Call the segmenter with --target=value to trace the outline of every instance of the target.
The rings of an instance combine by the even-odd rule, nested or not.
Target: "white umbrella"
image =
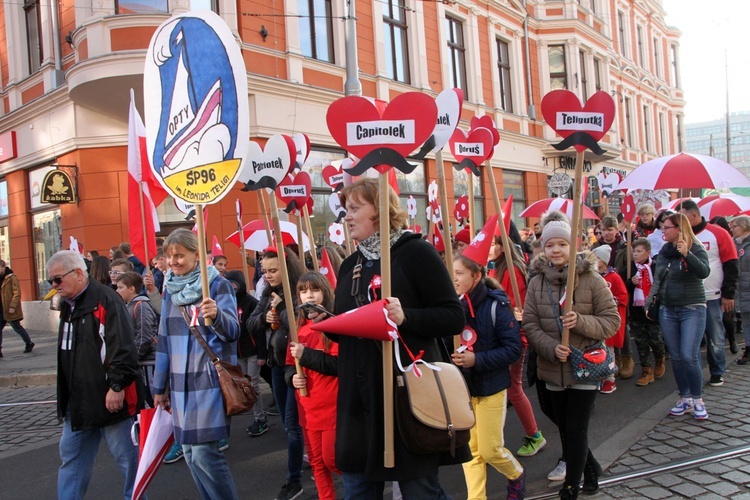
[[[162,462],[174,442],[172,416],[158,405],[156,409],[144,409],[139,413],[140,431],[140,453],[138,467],[132,496],[132,500],[139,500],[144,494]],[[153,411],[153,418],[148,418]]]
[[[243,227],[243,232],[245,236],[245,249],[257,251],[261,252],[269,246],[275,246],[275,241],[269,241],[263,220],[255,220],[250,222]],[[280,225],[282,233],[282,239],[285,246],[291,244],[299,244],[297,236],[297,226],[293,223],[286,221],[280,221]],[[239,230],[229,235],[226,239],[239,247],[240,243]],[[307,235],[303,233],[303,251],[310,251],[310,243]]]
[[[702,215],[707,221],[717,216],[724,216],[722,217],[734,216],[745,211],[750,210],[750,198],[735,194],[721,194],[709,196],[697,202]]]
[[[750,180],[731,165],[719,159],[704,155],[685,153],[672,155],[654,159],[643,164],[628,174],[615,189],[619,190],[683,188],[683,189],[706,188],[720,189],[734,187],[750,187]]]

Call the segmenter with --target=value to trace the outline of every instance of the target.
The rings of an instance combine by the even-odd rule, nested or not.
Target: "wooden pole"
[[[306,225],[308,238],[310,245],[310,250],[315,272],[319,271],[319,262],[317,256],[317,251],[312,232],[310,217],[307,205],[303,205],[303,217]]]
[[[210,298],[210,293],[208,280],[207,261],[207,253],[206,249],[203,204],[195,204],[196,212],[198,235],[197,233],[199,248],[199,261],[203,299]],[[212,326],[212,318],[204,318],[204,322],[205,326]]]
[[[474,239],[476,225],[475,220],[474,197],[474,174],[467,170],[468,180],[467,184],[468,188],[469,216],[470,241]]]
[[[342,224],[344,229],[345,241],[345,248],[347,256],[351,255],[353,253],[352,242],[347,223],[344,221]]]
[[[579,243],[578,232],[579,234],[579,222],[581,217],[582,205],[580,202],[581,194],[584,157],[585,152],[577,152],[576,157],[575,182],[573,199],[574,203],[571,232],[570,253],[567,278],[565,307],[563,314],[564,315],[572,311],[576,272],[576,259]],[[569,329],[563,329],[562,334],[562,345],[569,346]]]
[[[279,269],[282,276],[282,282],[286,304],[286,308],[289,327],[289,336],[292,342],[298,343],[298,336],[295,311],[294,306],[294,290],[292,290],[289,278],[283,242],[283,238],[278,215],[277,203],[275,194],[272,190],[269,194],[270,203],[272,214],[272,220],[274,228],[276,245],[278,252]],[[297,358],[295,358],[295,366],[297,375],[303,376],[302,369]],[[302,396],[307,396],[307,390],[304,388],[298,390]]]
[[[523,309],[522,305],[519,286],[512,257],[513,244],[509,239],[507,231],[505,227],[504,218],[493,170],[489,158],[485,164],[486,170],[488,173],[491,191],[496,212],[498,217],[503,245],[506,264],[510,279],[512,291],[517,308]],[[499,276],[498,281],[503,277]]]
[[[267,238],[270,246],[274,240],[271,233],[271,229],[269,225],[268,218],[269,213],[266,207],[265,199],[263,194],[264,190],[262,189],[258,191],[258,194],[261,208],[261,212],[265,215],[263,215],[263,220],[266,231]],[[274,211],[274,214],[278,220],[278,217],[277,211]]]
[[[297,238],[298,244],[298,254],[301,261],[304,267],[306,268],[305,252],[303,242],[303,228],[302,211],[298,209],[296,217]]]
[[[436,152],[436,164],[437,168],[440,211],[443,218],[443,240],[445,248],[446,258],[446,262],[450,278],[452,284],[454,281],[453,256],[452,241],[450,229],[450,211],[448,207],[446,182],[443,156],[442,149]],[[461,345],[461,339],[460,334],[454,336],[454,349],[458,349]]]
[[[383,392],[384,424],[384,467],[391,468],[395,467],[394,433],[394,372],[393,343],[389,341],[382,341]],[[379,175],[379,226],[381,241],[381,261],[380,265],[381,281],[381,298],[391,297],[391,270],[390,245],[389,190],[388,178],[387,173]]]

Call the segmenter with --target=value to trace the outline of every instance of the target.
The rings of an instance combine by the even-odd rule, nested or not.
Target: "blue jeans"
[[[32,344],[32,342],[27,332],[21,324],[20,320],[9,321],[5,320],[0,315],[0,349],[2,346],[2,331],[8,322],[12,328],[22,339],[26,345]]]
[[[83,499],[92,475],[95,461],[101,439],[104,438],[117,464],[120,468],[124,476],[125,484],[123,496],[127,500],[131,498],[138,465],[138,449],[131,440],[130,431],[134,420],[129,418],[117,423],[97,429],[72,431],[69,411],[65,418],[59,448],[62,464],[59,469],[58,478],[58,496],[60,500]]]
[[[302,431],[299,421],[298,411],[296,398],[294,394],[295,390],[287,385],[284,379],[284,375],[285,371],[284,367],[272,366],[272,390],[281,415],[283,425],[287,434],[288,468],[287,481],[300,482],[304,448]]]
[[[673,307],[661,306],[659,313],[659,322],[662,329],[663,338],[668,351],[671,355],[672,365],[680,397],[686,397],[701,398],[703,382],[700,352],[700,342],[706,327],[706,308],[701,306],[681,307]]]
[[[707,340],[706,348],[707,352],[707,359],[709,367],[709,371],[711,375],[723,375],[726,365],[726,357],[724,348],[725,344],[725,331],[722,319],[723,313],[721,306],[721,298],[707,301],[706,326],[705,328]]]
[[[182,445],[184,453],[184,457],[192,476],[201,496],[204,500],[219,499],[238,499],[236,488],[224,454],[219,449],[219,440],[207,443]]]
[[[412,480],[400,480],[398,483],[403,500],[453,500],[439,484],[437,471],[428,477]],[[344,472],[342,476],[344,488],[344,500],[383,500],[384,482],[367,480],[365,473],[350,473]]]

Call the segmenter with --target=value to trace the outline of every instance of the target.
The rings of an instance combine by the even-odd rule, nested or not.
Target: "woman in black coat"
[[[346,499],[381,498],[385,481],[398,481],[404,498],[445,498],[437,479],[438,465],[463,462],[471,458],[467,447],[458,450],[455,459],[448,454],[413,454],[406,449],[395,421],[395,468],[384,468],[383,374],[380,342],[351,336],[334,337],[339,344],[339,382],[336,447],[336,465],[342,471]],[[464,315],[445,265],[434,248],[419,235],[405,232],[407,215],[400,207],[397,195],[389,188],[390,208],[392,296],[387,307],[389,318],[397,324],[403,341],[414,354],[424,350],[424,359],[428,361],[446,360],[438,346],[438,339],[458,334],[464,326]],[[347,211],[345,222],[349,227],[352,238],[359,242],[358,249],[341,264],[335,296],[335,313],[340,314],[381,298],[379,285],[380,265],[380,242],[378,210],[378,182],[372,179],[363,179],[344,189],[340,198]],[[353,269],[361,263],[361,277],[353,290]],[[409,360],[408,354],[401,345],[401,360]]]

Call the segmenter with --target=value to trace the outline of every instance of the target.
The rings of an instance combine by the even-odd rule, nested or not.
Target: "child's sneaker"
[[[246,431],[249,436],[254,437],[260,436],[268,431],[268,426],[267,421],[256,421],[252,424],[246,428]]]
[[[183,449],[181,445],[175,442],[174,444],[167,454],[164,459],[164,463],[169,464],[177,462],[184,458],[184,454]]]
[[[556,466],[547,476],[548,480],[553,481],[564,481],[566,476],[566,461],[561,458],[558,462]]]
[[[507,500],[521,500],[525,498],[525,470],[517,479],[513,480],[508,480],[507,489]]]
[[[616,384],[614,381],[610,380],[604,380],[601,387],[600,392],[600,393],[605,394],[610,394],[616,391],[617,389]]]
[[[673,416],[681,416],[688,412],[694,411],[694,406],[692,398],[680,398],[673,408],[670,410],[669,414]]]
[[[229,444],[227,439],[222,439],[218,441],[219,450],[223,452],[229,448]]]
[[[693,408],[694,412],[694,418],[698,420],[703,420],[708,419],[709,416],[706,409],[702,398],[698,399],[695,399]]]
[[[522,447],[517,451],[516,455],[525,457],[534,455],[542,449],[546,445],[546,441],[539,430],[536,434],[537,437],[531,436],[526,436],[522,438]]]

